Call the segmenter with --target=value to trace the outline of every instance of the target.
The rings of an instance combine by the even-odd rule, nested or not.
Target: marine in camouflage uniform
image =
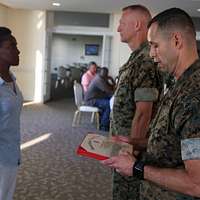
[[[169,90],[162,100],[160,107],[150,127],[150,135],[147,148],[147,152],[143,155],[143,160],[147,166],[148,165],[163,168],[174,168],[172,169],[184,168],[184,160],[200,159],[200,153],[199,149],[200,141],[200,74],[200,60],[198,60],[186,70],[176,82],[174,86]],[[167,189],[147,181],[142,181],[141,188],[141,200],[189,200],[200,199],[186,195],[167,190]]]
[[[137,49],[132,53],[129,59],[126,64],[121,67],[119,71],[119,79],[116,90],[114,96],[114,100],[113,109],[111,113],[111,124],[110,133],[113,135],[119,135],[130,136],[132,123],[135,114],[136,108],[136,101],[148,101],[155,102],[153,108],[153,112],[155,111],[157,104],[158,95],[161,91],[163,87],[163,82],[159,72],[158,73],[157,67],[149,56],[149,47],[146,41]],[[125,177],[114,171],[113,176],[113,200],[133,200],[139,199],[139,181],[132,177]]]

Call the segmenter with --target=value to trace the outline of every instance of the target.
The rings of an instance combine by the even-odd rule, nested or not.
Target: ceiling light
[[[198,11],[199,12],[200,12],[200,8],[196,10]]]
[[[52,3],[53,6],[55,6],[59,7],[61,4],[57,2]]]

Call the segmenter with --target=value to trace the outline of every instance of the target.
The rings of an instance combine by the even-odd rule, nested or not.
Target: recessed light
[[[61,4],[57,2],[52,3],[53,6],[55,6],[59,7]]]
[[[198,11],[199,12],[200,12],[200,8],[196,10]]]

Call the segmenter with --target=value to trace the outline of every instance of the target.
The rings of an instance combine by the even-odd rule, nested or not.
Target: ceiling
[[[109,13],[120,11],[120,9],[128,5],[135,4],[140,4],[144,5],[149,8],[151,12],[156,14],[157,13],[168,8],[173,7],[178,7],[183,9],[189,13],[192,16],[200,17],[200,12],[197,11],[197,9],[200,9],[200,0],[0,0],[0,3],[9,7],[16,8],[24,9],[43,10],[54,10],[71,11],[86,12]],[[61,3],[61,7],[56,7],[52,6],[52,2],[57,2]]]

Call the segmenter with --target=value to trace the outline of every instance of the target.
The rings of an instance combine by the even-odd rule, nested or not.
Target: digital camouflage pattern
[[[143,155],[144,164],[162,168],[184,168],[183,160],[194,159],[200,159],[200,84],[200,60],[198,60],[186,70],[180,78],[176,82],[174,86],[170,89],[168,91],[162,100],[157,113],[151,124],[149,133],[150,135],[147,148],[147,152]],[[200,198],[196,198],[186,195],[170,191],[166,189],[147,181],[142,181],[141,186],[141,200],[187,200],[200,199]]]
[[[113,195],[113,200],[139,200],[140,194],[139,196],[140,186],[140,181],[137,179],[133,177],[122,176],[118,173],[115,171],[114,170],[113,177],[113,191],[112,189]]]
[[[135,112],[136,107],[135,96],[135,90],[139,88],[154,89],[156,88],[160,93],[163,88],[163,78],[158,71],[157,67],[153,62],[153,61],[149,56],[149,48],[148,43],[143,43],[140,48],[139,48],[132,53],[127,63],[122,66],[119,71],[119,78],[114,96],[114,100],[113,109],[111,113],[111,128],[110,133],[113,135],[122,135],[126,136],[130,135],[131,127]],[[148,99],[147,92],[144,92],[144,98],[146,95],[146,99]],[[153,101],[150,96],[149,101]],[[156,105],[158,101],[154,104]]]
[[[157,100],[158,93],[160,93],[163,87],[163,80],[158,71],[157,67],[149,56],[149,47],[147,43],[144,43],[136,50],[132,53],[129,59],[126,64],[121,67],[119,71],[119,79],[116,90],[114,96],[114,100],[113,109],[111,113],[111,122],[110,133],[113,135],[122,135],[126,136],[130,135],[131,127],[135,112],[136,108],[136,101],[153,101]],[[139,199],[139,186],[140,182],[132,177],[124,177],[114,171],[113,178],[113,200],[135,200]],[[156,109],[157,101],[154,105],[154,110]]]

